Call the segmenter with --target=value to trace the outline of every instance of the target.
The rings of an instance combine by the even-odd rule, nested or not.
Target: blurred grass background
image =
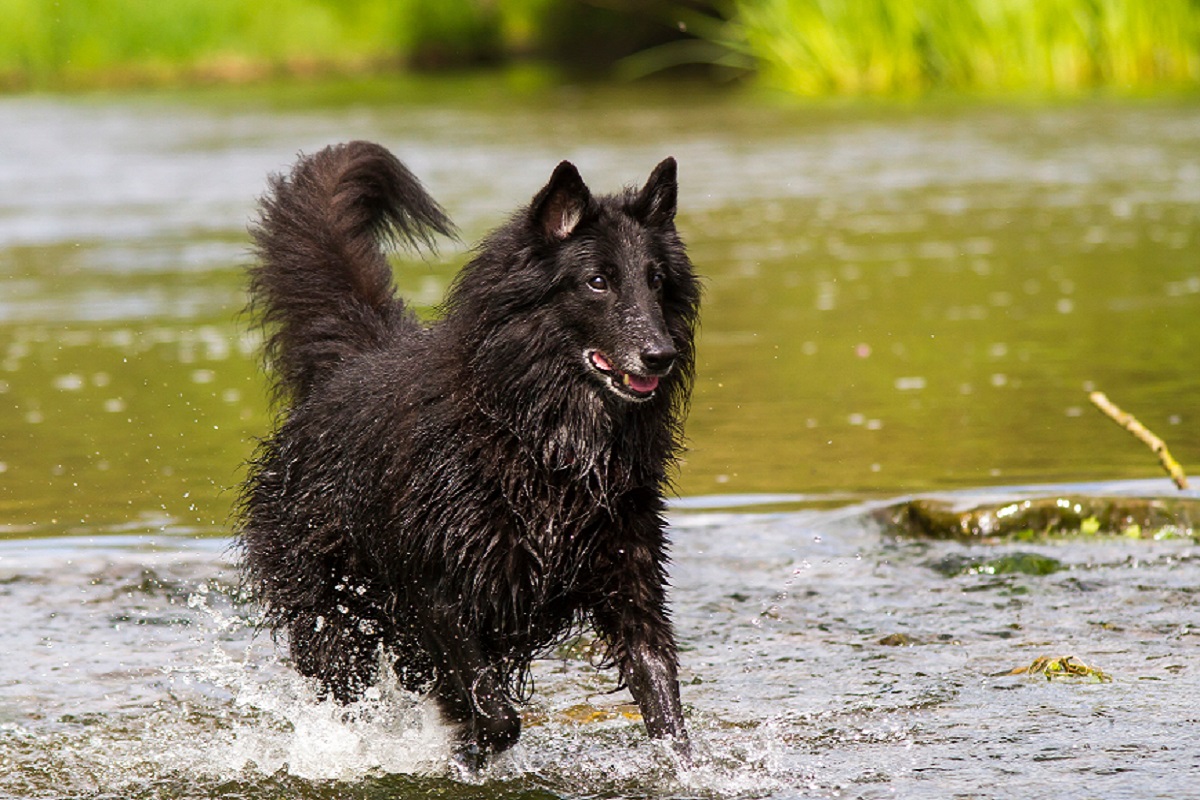
[[[0,0],[0,87],[15,90],[190,82],[244,82],[278,76],[467,67],[532,61],[575,72],[629,77],[678,68],[742,77],[803,95],[910,93],[932,90],[1073,92],[1098,87],[1137,89],[1200,84],[1200,0],[389,0],[167,0]]]
[[[749,0],[739,3],[728,28],[729,46],[752,58],[765,81],[801,94],[855,93],[892,93],[932,88],[1069,91],[1101,86],[1136,88],[1196,82],[1200,77],[1200,2],[1193,0]]]

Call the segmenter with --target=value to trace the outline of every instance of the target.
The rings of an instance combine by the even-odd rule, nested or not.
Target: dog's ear
[[[674,158],[668,157],[656,166],[646,184],[636,198],[633,208],[636,217],[646,225],[662,227],[671,224],[675,217],[677,205],[677,166]]]
[[[555,169],[548,183],[535,197],[531,205],[531,215],[534,225],[548,238],[561,241],[569,237],[582,219],[591,201],[591,194],[574,165],[567,161],[562,161]]]

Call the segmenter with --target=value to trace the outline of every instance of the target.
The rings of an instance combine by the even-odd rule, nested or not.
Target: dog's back
[[[382,647],[411,688],[431,688],[447,717],[462,724],[464,759],[500,750],[515,742],[520,722],[512,703],[524,693],[530,659],[583,621],[593,624],[640,705],[652,735],[682,737],[674,639],[666,608],[662,490],[678,450],[691,377],[698,288],[674,228],[675,162],[663,161],[642,190],[595,198],[565,161],[531,204],[485,240],[450,292],[443,320],[423,328],[393,294],[390,271],[377,242],[389,234],[416,241],[453,227],[404,167],[379,146],[356,143],[321,151],[272,184],[255,236],[261,258],[251,277],[252,304],[268,331],[267,350],[285,406],[278,430],[261,447],[244,489],[241,536],[248,579],[275,628],[286,630],[295,664],[343,700],[353,700],[373,677]]]

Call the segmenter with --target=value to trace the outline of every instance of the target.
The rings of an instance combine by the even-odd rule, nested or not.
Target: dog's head
[[[687,383],[692,372],[692,340],[698,300],[698,286],[674,224],[677,200],[676,162],[667,157],[653,171],[643,187],[612,196],[594,197],[571,162],[562,161],[528,208],[526,223],[541,241],[541,263],[553,266],[546,280],[556,286],[558,326],[571,341],[579,368],[595,384],[625,402],[643,402],[661,394],[665,384]]]

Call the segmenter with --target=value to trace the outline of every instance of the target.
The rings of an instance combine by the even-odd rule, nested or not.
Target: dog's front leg
[[[620,573],[626,579],[596,610],[594,618],[598,631],[608,642],[617,660],[622,676],[641,712],[648,735],[657,739],[669,738],[677,752],[686,755],[690,752],[682,711],[677,673],[677,649],[671,625],[666,613],[663,585],[656,568],[636,579],[634,571],[625,570]]]
[[[653,738],[671,738],[680,752],[687,752],[687,735],[683,720],[674,649],[673,645],[668,652],[651,649],[647,644],[642,643],[633,645],[622,668],[626,682],[642,714],[647,733]]]

